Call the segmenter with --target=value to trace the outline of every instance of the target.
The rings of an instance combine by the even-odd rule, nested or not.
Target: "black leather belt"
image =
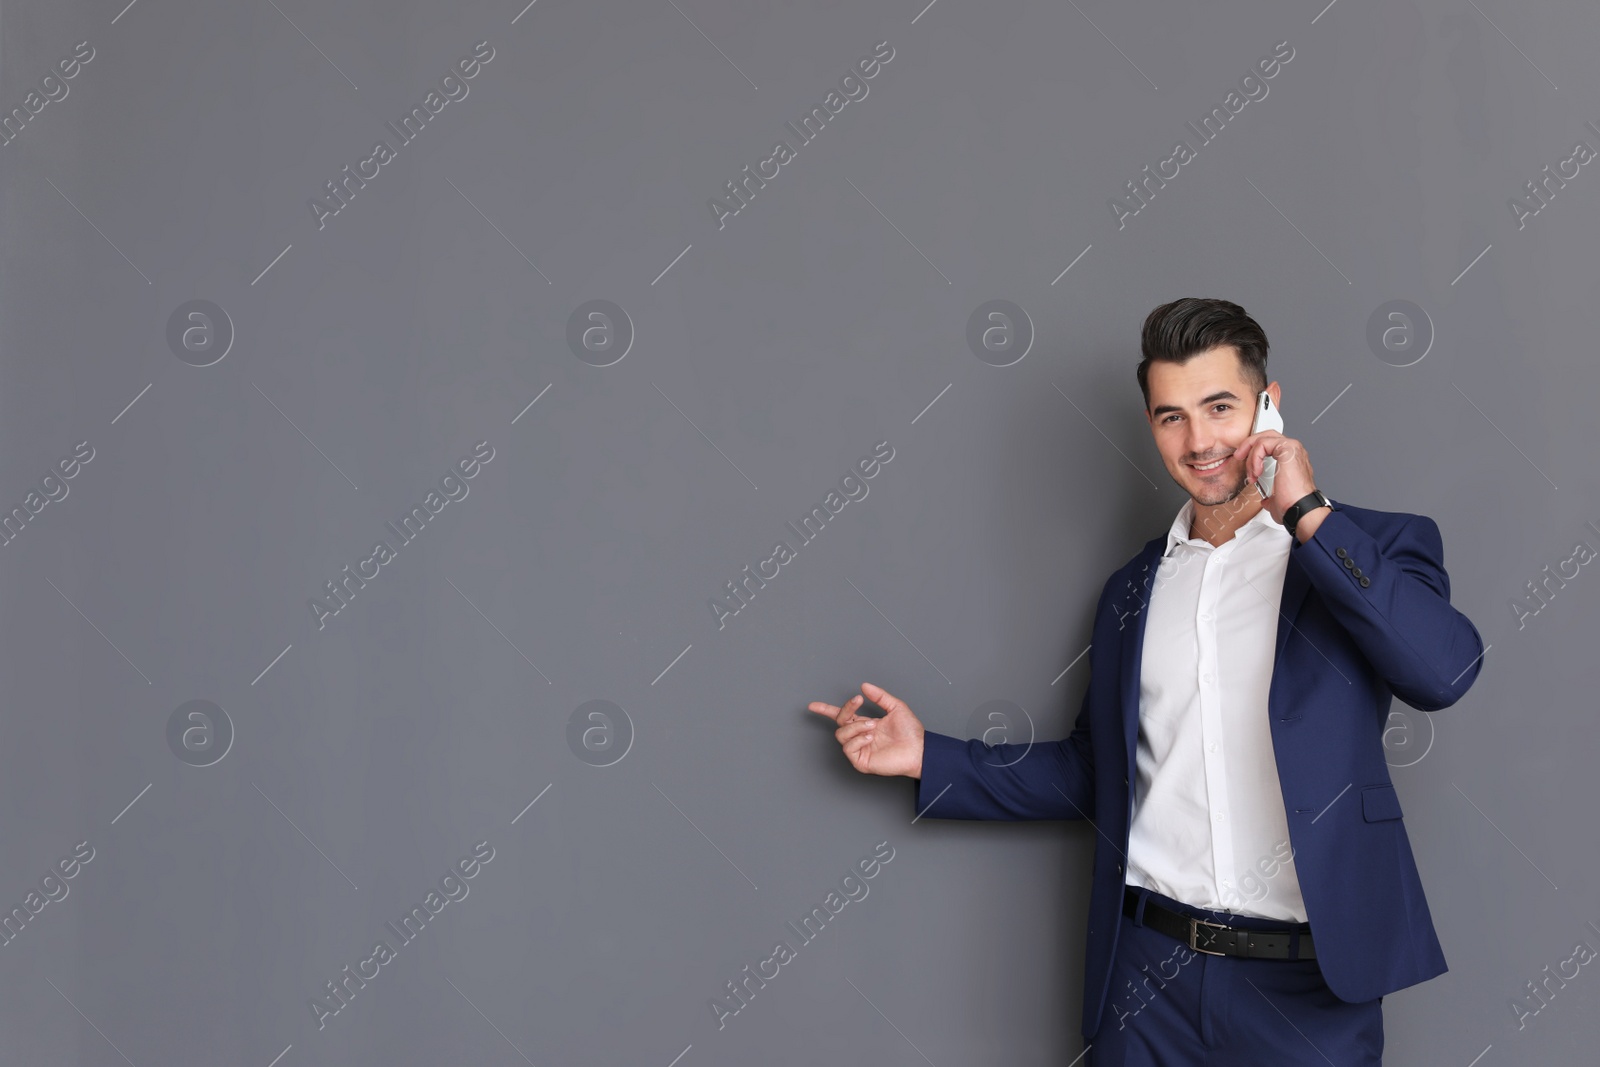
[[[1195,951],[1212,955],[1276,959],[1314,959],[1316,955],[1309,927],[1286,927],[1281,930],[1261,930],[1241,928],[1194,918],[1159,905],[1155,900],[1147,898],[1143,918],[1144,924],[1185,944]],[[1133,887],[1125,887],[1123,913],[1130,918],[1136,916],[1139,894]],[[1291,952],[1294,933],[1298,933],[1298,956]]]

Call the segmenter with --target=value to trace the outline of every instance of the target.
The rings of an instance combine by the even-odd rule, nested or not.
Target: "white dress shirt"
[[[1149,598],[1141,665],[1134,807],[1127,861],[1127,881],[1195,906],[1293,922],[1308,921],[1290,851],[1286,813],[1275,762],[1267,708],[1282,588],[1293,536],[1263,508],[1220,547],[1189,535],[1196,505],[1190,498],[1174,520]]]

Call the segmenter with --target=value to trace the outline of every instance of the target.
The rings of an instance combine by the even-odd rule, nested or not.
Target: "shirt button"
[[[1210,684],[1213,680],[1213,675],[1209,673],[1202,676],[1202,680],[1206,683]]]
[[[1210,621],[1212,617],[1210,613],[1206,612],[1201,612],[1199,618],[1203,621]]]
[[[1218,747],[1217,743],[1213,742],[1209,746],[1210,751],[1216,752]]]
[[[1221,812],[1214,813],[1214,820],[1221,822],[1223,815]]]

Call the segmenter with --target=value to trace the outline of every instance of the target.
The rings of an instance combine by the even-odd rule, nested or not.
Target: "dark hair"
[[[1263,329],[1241,306],[1221,299],[1184,298],[1159,306],[1150,312],[1143,325],[1141,335],[1142,360],[1136,370],[1147,411],[1151,403],[1148,380],[1149,365],[1155,361],[1184,364],[1191,358],[1216,346],[1231,346],[1236,350],[1246,382],[1251,383],[1253,394],[1265,390],[1268,384],[1266,369],[1269,345]]]

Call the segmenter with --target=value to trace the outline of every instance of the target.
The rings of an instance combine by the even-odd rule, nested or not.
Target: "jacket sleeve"
[[[1093,818],[1094,768],[1089,729],[1089,695],[1087,691],[1071,736],[1058,741],[989,745],[978,739],[964,740],[930,731],[925,732],[921,779],[916,784],[915,799],[918,817],[1004,821],[1089,819]]]
[[[1443,565],[1443,544],[1437,524],[1427,516],[1413,515],[1390,544],[1384,547],[1335,506],[1305,543],[1296,540],[1292,548],[1332,613],[1397,696],[1415,709],[1433,711],[1448,707],[1465,695],[1481,670],[1484,647],[1479,632],[1466,616],[1450,605],[1450,582]]]

